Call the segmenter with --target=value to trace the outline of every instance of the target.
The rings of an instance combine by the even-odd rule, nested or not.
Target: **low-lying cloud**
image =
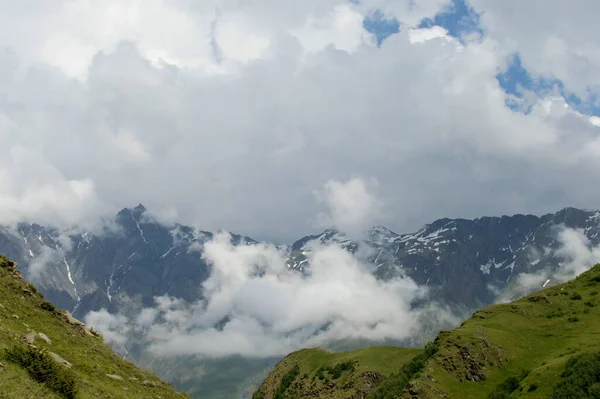
[[[420,328],[421,311],[411,307],[413,301],[427,293],[413,281],[407,278],[399,278],[385,282],[377,280],[363,263],[346,251],[336,246],[318,246],[309,254],[310,270],[306,275],[287,269],[285,254],[272,245],[266,244],[233,246],[227,234],[220,234],[204,245],[203,257],[212,267],[211,275],[203,284],[204,300],[192,304],[170,297],[157,297],[155,307],[145,309],[133,320],[107,314],[105,310],[90,313],[86,318],[87,323],[100,329],[110,341],[122,344],[128,333],[126,326],[131,325],[134,331],[143,335],[153,353],[160,356],[172,356],[194,354],[211,357],[218,357],[236,354],[251,357],[261,357],[282,355],[303,347],[322,346],[342,340],[362,339],[371,341],[398,340],[410,337]],[[446,312],[435,309],[443,317],[451,317]]]
[[[592,246],[589,240],[581,230],[563,227],[557,233],[557,240],[561,245],[552,255],[558,258],[557,267],[553,268],[545,268],[535,272],[518,274],[504,292],[499,295],[497,302],[505,303],[539,290],[546,286],[544,285],[562,283],[574,278],[588,270],[597,263],[600,263],[600,246]]]

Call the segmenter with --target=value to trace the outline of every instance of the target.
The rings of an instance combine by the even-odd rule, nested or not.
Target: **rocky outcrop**
[[[52,358],[55,361],[65,367],[70,369],[71,368],[74,366],[69,362],[64,359],[60,356],[53,352],[48,352],[48,353]]]
[[[47,335],[41,332],[37,332],[39,333],[37,334],[40,339],[46,343],[46,344],[51,345],[52,342],[51,342],[50,338],[47,337]]]
[[[36,336],[35,332],[29,332],[29,333],[24,336],[23,335],[22,342],[29,345],[33,345],[34,344],[35,336]]]

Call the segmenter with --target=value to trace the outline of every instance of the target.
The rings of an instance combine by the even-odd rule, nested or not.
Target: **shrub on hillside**
[[[56,312],[57,310],[57,309],[51,302],[45,301],[40,304],[41,308],[50,312]]]
[[[0,255],[0,267],[3,268],[10,270],[8,271],[16,269],[16,263],[14,262],[2,255]]]
[[[279,386],[273,395],[273,399],[282,399],[287,398],[286,392],[292,383],[300,373],[299,365],[296,365],[282,377],[281,382]]]
[[[35,285],[31,283],[27,283],[26,286],[33,294],[38,294],[38,291]]]
[[[514,376],[509,377],[497,386],[495,388],[488,396],[488,399],[508,399],[512,393],[518,389],[522,380],[531,373],[528,371],[523,371],[518,378]],[[530,391],[534,391],[538,387],[533,384],[530,388]],[[531,387],[535,387],[532,390]]]
[[[328,371],[332,374],[332,379],[337,379],[341,377],[342,373],[346,371],[353,372],[355,369],[354,362],[350,361],[346,361],[346,362],[339,363],[334,366],[334,367],[329,369]]]
[[[27,371],[32,378],[39,383],[43,383],[51,390],[67,399],[74,399],[77,395],[77,389],[75,380],[75,376],[72,371],[66,369],[61,365],[57,363],[45,352],[29,346],[16,345],[9,349],[5,349],[5,356],[6,360],[16,364]]]
[[[438,349],[437,345],[433,343],[428,343],[425,347],[423,352],[416,356],[408,362],[396,373],[394,373],[380,384],[374,391],[369,394],[368,399],[386,399],[399,397],[400,394],[406,387],[424,368],[427,361],[437,353]]]
[[[565,399],[576,398],[585,399],[600,398],[600,352],[596,352],[588,353],[569,359],[565,367],[565,371],[562,375],[563,379],[555,388],[551,399]]]

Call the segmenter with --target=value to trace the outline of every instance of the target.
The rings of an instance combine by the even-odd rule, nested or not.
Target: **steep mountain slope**
[[[600,312],[600,264],[570,282],[550,287],[511,303],[490,306],[476,313],[455,330],[441,332],[434,341],[437,351],[424,364],[421,371],[398,367],[395,374],[381,381],[367,393],[367,398],[474,398],[556,398],[571,397],[585,398],[600,381],[600,373],[588,367],[586,378],[573,378],[574,366],[578,361],[594,362],[594,368],[600,366]],[[343,387],[362,382],[361,375],[355,370],[348,371],[343,384],[336,384],[325,395],[314,390],[321,385],[312,378],[318,371],[319,363],[312,362],[304,350],[289,356],[275,367],[255,396],[268,399],[276,397],[271,386],[280,386],[284,377],[288,374],[286,397],[305,398],[361,398],[358,394],[347,395]],[[400,383],[399,375],[410,375],[413,380],[406,384]],[[299,373],[291,373],[296,366],[307,375],[306,379]],[[398,364],[403,364],[408,359],[399,355]],[[381,357],[389,359],[391,352],[384,351]],[[566,393],[575,389],[581,389],[580,394]],[[353,358],[354,354],[345,354],[345,358]],[[563,373],[568,366],[569,372]],[[566,377],[576,381],[567,381]]]
[[[13,262],[0,255],[0,398],[63,398],[45,384],[34,381],[22,365],[10,360],[5,350],[38,354],[36,348],[49,355],[38,355],[45,360],[52,356],[51,368],[55,368],[57,374],[63,373],[72,375],[78,398],[184,398],[188,395],[178,393],[168,384],[160,380],[154,375],[140,369],[116,355],[108,346],[104,345],[102,337],[86,327],[67,312],[58,310],[41,295],[32,284],[26,282],[22,279]]]

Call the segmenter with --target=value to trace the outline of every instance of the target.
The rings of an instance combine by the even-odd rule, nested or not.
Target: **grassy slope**
[[[548,398],[559,381],[568,359],[584,352],[600,349],[600,264],[570,282],[551,287],[512,303],[491,306],[477,312],[457,329],[440,333],[436,339],[440,351],[426,365],[425,370],[408,386],[401,398],[442,398],[473,399],[486,398],[497,386],[510,377],[517,377],[520,381],[520,387],[511,394],[510,398]],[[333,365],[337,362],[354,357],[360,359],[360,369],[377,371],[384,375],[399,369],[417,351],[399,348],[369,348],[359,351],[337,354],[312,349],[295,352],[279,363],[261,386],[265,399],[270,399],[282,378],[295,364],[299,364],[301,371],[291,386],[301,386],[299,398],[357,398],[362,396],[341,391],[339,384],[331,389],[316,393],[306,388],[312,377],[302,380],[303,373],[313,374],[320,365]],[[343,383],[360,382],[359,373],[345,375]]]
[[[440,352],[428,363],[425,373],[414,383],[411,389],[420,398],[438,398],[441,392],[452,398],[485,398],[499,383],[512,376],[518,377],[523,371],[530,372],[521,382],[519,389],[509,397],[548,398],[559,381],[567,359],[587,351],[600,349],[600,266],[598,266],[569,282],[546,289],[509,304],[491,306],[476,313],[459,328],[453,331],[441,333],[438,337]],[[407,391],[403,397],[412,397]]]
[[[317,398],[346,398],[359,397],[372,388],[379,379],[389,375],[413,357],[422,351],[422,349],[389,347],[373,347],[355,351],[347,352],[333,353],[320,349],[306,349],[290,354],[278,364],[261,385],[259,391],[265,393],[265,398],[271,398],[274,392],[278,387],[283,376],[291,370],[297,364],[300,368],[299,373],[287,395],[291,397],[293,392],[300,398],[304,397]],[[318,371],[321,367],[331,367],[348,361],[354,362],[355,370],[343,372],[341,378],[335,379],[329,374],[325,373],[325,379],[317,379]]]
[[[6,361],[3,357],[4,349],[19,343],[24,335],[31,331],[42,332],[51,339],[50,346],[37,337],[34,343],[37,347],[44,348],[59,355],[73,365],[72,369],[76,376],[79,393],[79,398],[184,398],[188,396],[176,392],[171,386],[152,374],[139,369],[134,365],[120,358],[99,338],[85,334],[85,330],[66,322],[60,314],[42,309],[43,297],[34,290],[30,293],[23,291],[28,288],[27,283],[11,270],[7,259],[0,256],[0,398],[58,398],[57,395],[47,390],[44,385],[36,382],[21,368]],[[119,381],[108,378],[107,374],[120,376],[123,380]]]

